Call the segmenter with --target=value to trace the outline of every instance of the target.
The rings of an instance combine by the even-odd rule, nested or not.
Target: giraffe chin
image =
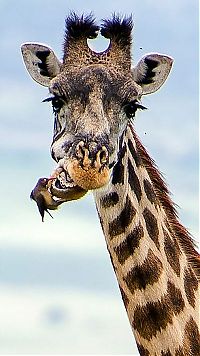
[[[101,167],[101,168],[89,165],[83,166],[80,165],[79,161],[75,159],[70,159],[72,160],[67,160],[66,165],[66,169],[69,175],[75,184],[85,190],[92,190],[100,188],[107,184],[108,184],[110,176],[109,169],[108,167]]]

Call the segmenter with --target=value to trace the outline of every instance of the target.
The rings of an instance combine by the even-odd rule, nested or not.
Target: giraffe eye
[[[126,114],[126,116],[130,119],[134,117],[135,117],[135,112],[136,114],[137,109],[143,110],[148,109],[142,105],[136,100],[133,100],[125,104],[124,105],[124,110]]]
[[[52,103],[53,111],[55,114],[59,113],[60,109],[61,109],[64,103],[64,102],[61,97],[57,96],[52,96],[54,97],[50,97],[43,100],[43,102],[50,102]]]

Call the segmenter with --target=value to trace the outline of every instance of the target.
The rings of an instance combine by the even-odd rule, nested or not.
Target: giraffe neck
[[[198,282],[196,274],[198,260],[197,253],[194,249],[191,238],[188,233],[177,220],[175,210],[169,197],[167,189],[157,169],[136,136],[130,123],[126,129],[120,141],[118,160],[113,170],[113,174],[109,185],[105,188],[95,192],[96,204],[111,259],[118,281],[122,297],[137,344],[140,355],[146,356],[195,355],[200,355],[200,342],[198,331],[199,318],[197,297],[198,293]]]

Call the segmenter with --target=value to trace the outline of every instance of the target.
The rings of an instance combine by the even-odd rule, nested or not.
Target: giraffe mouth
[[[109,161],[109,154],[108,149],[106,144],[97,143],[96,141],[81,140],[73,143],[72,149],[68,156],[64,159],[63,167],[73,182],[80,187],[85,190],[92,190],[100,188],[107,184],[109,181],[110,175],[110,171],[108,163]]]
[[[74,182],[73,181],[69,175],[67,171],[63,170],[62,170],[56,178],[56,180],[54,182],[55,189],[61,190],[72,187],[74,186]]]
[[[77,160],[73,159],[72,160],[68,160],[64,163],[64,167],[58,168],[53,172],[51,176],[56,178],[50,182],[52,192],[55,196],[60,197],[64,197],[65,193],[73,190],[82,191],[86,192],[89,190],[97,189],[103,186],[108,183],[110,174],[109,172],[109,168],[105,167],[101,167],[101,169],[96,169],[98,168],[89,166],[84,168]]]
[[[108,184],[110,177],[109,156],[109,152],[106,144],[98,143],[95,141],[80,140],[82,141],[75,142],[71,147],[66,156],[63,157],[58,163],[58,168],[53,172],[52,176],[55,176],[55,180],[51,183],[52,187],[52,191],[54,191],[57,196],[64,195],[65,190],[69,191],[70,190],[84,191],[93,190],[100,188]]]
[[[61,199],[64,201],[76,200],[80,198],[86,194],[87,190],[84,189],[76,184],[69,175],[68,172],[62,167],[58,167],[51,175],[52,179],[51,180],[50,179],[48,184],[49,190],[52,196],[56,198]]]

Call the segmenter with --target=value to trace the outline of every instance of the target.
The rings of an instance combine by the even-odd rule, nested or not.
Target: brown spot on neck
[[[185,227],[182,226],[177,217],[177,213],[173,202],[170,197],[168,188],[161,174],[157,168],[154,161],[151,158],[134,131],[133,126],[129,123],[130,134],[133,138],[136,144],[137,155],[141,158],[141,165],[146,168],[148,174],[154,188],[159,203],[163,208],[165,212],[168,222],[172,230],[176,237],[179,244],[182,248],[187,257],[189,262],[191,263],[196,274],[199,280],[200,276],[200,257],[199,253],[195,249],[194,242],[190,234]]]
[[[186,322],[185,331],[183,344],[184,346],[184,356],[187,355],[196,356],[200,355],[200,336],[197,325],[193,318],[191,317],[187,323]]]
[[[157,282],[162,272],[163,268],[161,261],[157,258],[151,250],[150,249],[147,255],[147,256],[142,265],[138,265],[132,268],[124,279],[127,285],[132,294],[136,289],[142,290],[143,289],[144,290],[148,285],[152,285]]]
[[[139,246],[141,238],[144,236],[144,231],[142,225],[139,223],[126,237],[124,241],[114,248],[114,250],[117,256],[119,263],[122,264],[134,253],[135,249]]]
[[[134,168],[129,158],[128,161],[128,183],[129,183],[132,190],[135,194],[137,198],[138,202],[140,202],[142,194],[140,183],[137,174],[135,172]]]
[[[112,179],[112,183],[113,185],[120,184],[124,184],[124,166],[122,161],[125,155],[126,151],[126,144],[124,144],[124,146],[119,148],[118,157],[117,162],[113,168]],[[122,144],[122,142],[120,142],[120,147]]]
[[[136,151],[133,144],[132,140],[128,139],[128,147],[132,157],[134,160],[137,167],[139,167],[141,164],[142,163],[139,155],[137,151],[136,153]]]
[[[126,201],[123,209],[117,218],[114,219],[109,225],[109,234],[111,239],[120,234],[125,233],[126,230],[132,221],[133,218],[136,212],[128,196],[126,197]]]
[[[155,244],[158,249],[160,248],[159,237],[159,231],[157,221],[155,217],[151,211],[147,208],[145,208],[143,212],[143,214],[147,230],[148,233],[150,238],[154,241]]]
[[[152,337],[157,335],[157,332],[162,332],[162,330],[166,329],[167,325],[172,323],[174,315],[179,314],[183,309],[185,304],[184,303],[181,293],[172,283],[168,282],[167,292],[159,301],[155,302],[149,302],[143,306],[137,306],[134,313],[133,323],[132,324],[134,329],[138,331],[141,336],[149,341],[150,341]]]
[[[171,239],[169,235],[166,230],[163,229],[164,237],[164,249],[167,259],[168,262],[174,271],[177,275],[178,276],[180,276],[180,260],[179,262],[180,254],[180,249],[175,238]]]
[[[107,208],[115,206],[119,201],[119,197],[117,192],[112,192],[104,196],[101,200],[101,204],[103,208]]]
[[[184,279],[184,286],[187,299],[190,304],[193,308],[195,308],[195,304],[196,300],[195,295],[195,291],[197,290],[198,286],[198,281],[191,267],[189,265],[188,269],[185,270]]]
[[[156,194],[155,194],[152,184],[146,179],[144,179],[144,187],[145,193],[147,197],[147,198],[152,204],[157,202]]]

